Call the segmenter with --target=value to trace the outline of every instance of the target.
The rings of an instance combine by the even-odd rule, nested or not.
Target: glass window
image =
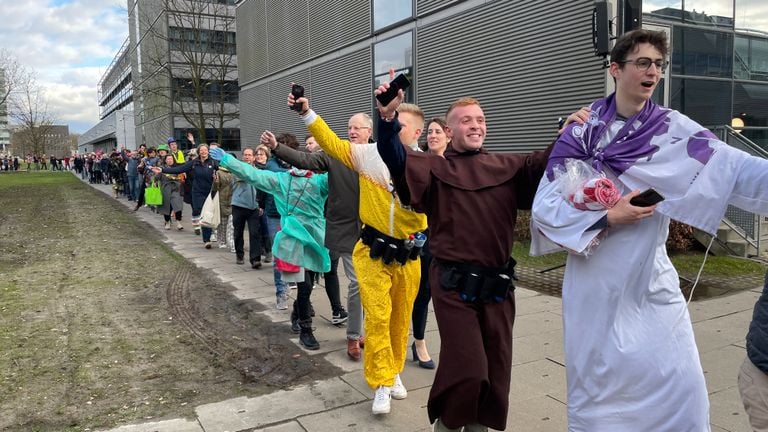
[[[684,19],[685,21],[703,25],[727,28],[733,28],[734,23],[733,16],[733,0],[684,0],[684,6],[685,10]]]
[[[686,27],[675,27],[673,41],[672,74],[681,75],[697,75],[715,77],[731,77],[732,63],[732,34]]]
[[[671,90],[671,108],[676,109],[704,126],[712,126],[730,124],[731,114],[731,81],[721,81],[673,78]]]
[[[412,17],[413,13],[413,0],[373,0],[373,16],[374,30],[378,30],[406,19]]]
[[[378,43],[374,47],[374,82],[375,86],[379,86],[382,82],[389,81],[389,71],[391,67],[395,70],[395,75],[403,73],[413,82],[413,41],[411,31]],[[413,86],[406,93],[406,101],[413,102]]]
[[[756,37],[749,37],[736,34],[734,62],[734,78],[741,79],[763,81],[768,81],[768,39]]]
[[[682,20],[682,1],[668,0],[648,0],[643,1],[642,8],[645,14],[655,17],[669,20],[680,21]]]
[[[734,116],[739,116],[744,120],[745,126],[759,126],[763,127],[768,126],[768,84],[758,83],[742,83],[736,82],[734,85]]]

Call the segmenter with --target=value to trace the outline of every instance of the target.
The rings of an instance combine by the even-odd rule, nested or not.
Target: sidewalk
[[[339,367],[344,373],[339,377],[254,398],[241,397],[196,407],[195,419],[175,419],[118,427],[107,432],[204,432],[267,431],[271,432],[380,431],[430,431],[426,410],[427,398],[435,372],[420,368],[409,358],[402,376],[409,393],[405,401],[392,400],[392,412],[385,416],[373,416],[370,411],[373,392],[366,385],[362,375],[362,362],[353,362],[347,359],[344,329],[330,325],[330,306],[323,290],[319,289],[311,296],[316,310],[316,336],[322,347],[317,352],[303,351],[308,355],[317,356]],[[560,299],[520,287],[516,289],[517,314],[514,331],[512,380],[507,430],[525,432],[555,432],[567,430],[565,376]],[[690,309],[710,397],[712,432],[749,432],[750,428],[739,397],[736,380],[739,368],[745,357],[745,337],[754,304],[763,288],[757,287],[733,295],[692,303]],[[233,294],[240,299],[256,301],[266,306],[264,314],[274,321],[289,325],[289,311],[275,311],[271,264],[267,264],[259,270],[253,270],[247,265],[235,265],[235,255],[224,249],[204,250],[199,236],[194,236],[189,221],[190,207],[184,206],[184,231],[162,230],[162,217],[145,207],[133,214],[157,229],[174,250],[199,267],[210,269],[223,281],[234,286]],[[431,356],[438,361],[440,343],[433,312],[429,313],[426,338]],[[110,185],[90,185],[111,196]],[[342,297],[348,282],[340,270]],[[135,204],[120,197],[119,202],[132,209]]]

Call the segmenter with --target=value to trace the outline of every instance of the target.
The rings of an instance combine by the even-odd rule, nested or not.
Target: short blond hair
[[[264,151],[267,158],[268,160],[271,156],[271,152],[270,148],[265,145],[261,144],[256,149],[256,151],[254,151],[254,156],[256,156],[256,152],[260,150],[262,150]]]
[[[417,105],[409,103],[401,103],[397,109],[398,112],[403,113],[409,113],[418,117],[423,121],[425,118],[424,114],[421,108]]]
[[[448,120],[450,113],[455,109],[459,107],[474,105],[480,106],[480,102],[476,99],[471,97],[462,97],[453,102],[449,107],[445,115],[445,119]]]

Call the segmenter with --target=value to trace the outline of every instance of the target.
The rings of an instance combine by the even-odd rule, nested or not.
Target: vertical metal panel
[[[248,0],[237,6],[236,13],[237,57],[240,83],[247,83],[267,74],[268,70],[267,55],[267,43],[268,39],[267,30],[265,0]]]
[[[360,112],[371,113],[373,96],[371,68],[371,49],[367,48],[317,66],[312,68],[312,86],[310,95],[313,107],[339,136],[346,137],[346,133],[349,117],[354,114]]]
[[[309,57],[308,12],[307,0],[282,0],[278,1],[267,1],[267,17],[268,45],[269,53],[268,58],[270,71],[280,70],[300,63]]]
[[[305,87],[305,95],[311,98],[312,95],[309,68],[294,74],[283,78],[270,81],[269,86],[270,95],[268,105],[269,109],[270,127],[275,134],[286,132],[295,134],[301,142],[306,134],[306,130],[303,121],[295,111],[288,110],[287,101],[287,97],[291,89],[291,83],[294,82],[300,84]],[[313,100],[309,100],[313,105]]]
[[[421,16],[425,14],[441,8],[445,7],[454,3],[457,3],[461,0],[417,0],[417,16]]]
[[[268,85],[264,84],[241,91],[240,96],[240,112],[241,148],[258,146],[260,134],[266,129],[270,129],[270,118],[269,97],[270,95]]]
[[[366,37],[370,34],[371,24],[371,0],[351,0],[345,1],[309,0],[309,10],[310,18],[308,23],[310,43],[310,54],[314,56],[325,53]]]
[[[569,114],[603,95],[605,78],[600,59],[594,57],[591,39],[591,17],[594,0],[575,0],[571,2],[533,1],[500,1],[494,2],[417,30],[418,51],[416,72],[417,100],[428,116],[443,115],[451,102],[464,95],[479,98],[487,117],[488,131],[486,146],[490,149],[528,151],[546,146],[555,138],[557,117]]]

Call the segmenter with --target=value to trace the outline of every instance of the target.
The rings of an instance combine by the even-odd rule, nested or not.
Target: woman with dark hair
[[[198,148],[198,158],[189,161],[181,165],[177,165],[170,167],[153,167],[152,169],[155,173],[174,174],[191,173],[190,177],[192,182],[191,194],[192,202],[192,221],[195,233],[198,234],[202,233],[202,239],[206,249],[212,249],[211,241],[212,229],[207,227],[200,227],[200,217],[203,205],[212,188],[215,174],[218,168],[218,163],[209,157],[209,150],[207,145],[201,144]]]
[[[160,180],[160,186],[163,198],[162,204],[157,210],[164,216],[164,227],[167,231],[171,229],[171,216],[175,211],[176,227],[179,230],[184,229],[181,223],[183,206],[181,174],[157,174],[155,178]],[[174,155],[167,154],[162,165],[164,167],[173,167],[176,165]]]
[[[427,241],[422,248],[421,263],[421,278],[418,292],[414,302],[412,314],[412,321],[414,341],[411,347],[414,362],[418,362],[419,366],[426,369],[435,369],[435,364],[428,352],[425,339],[426,319],[427,321],[429,303],[431,299],[431,293],[429,281],[429,268],[432,261],[432,256],[429,250]],[[447,125],[443,117],[437,117],[430,120],[428,125],[426,146],[421,147],[426,152],[442,156],[449,144],[449,140],[445,132]],[[427,239],[429,235],[427,230]]]

